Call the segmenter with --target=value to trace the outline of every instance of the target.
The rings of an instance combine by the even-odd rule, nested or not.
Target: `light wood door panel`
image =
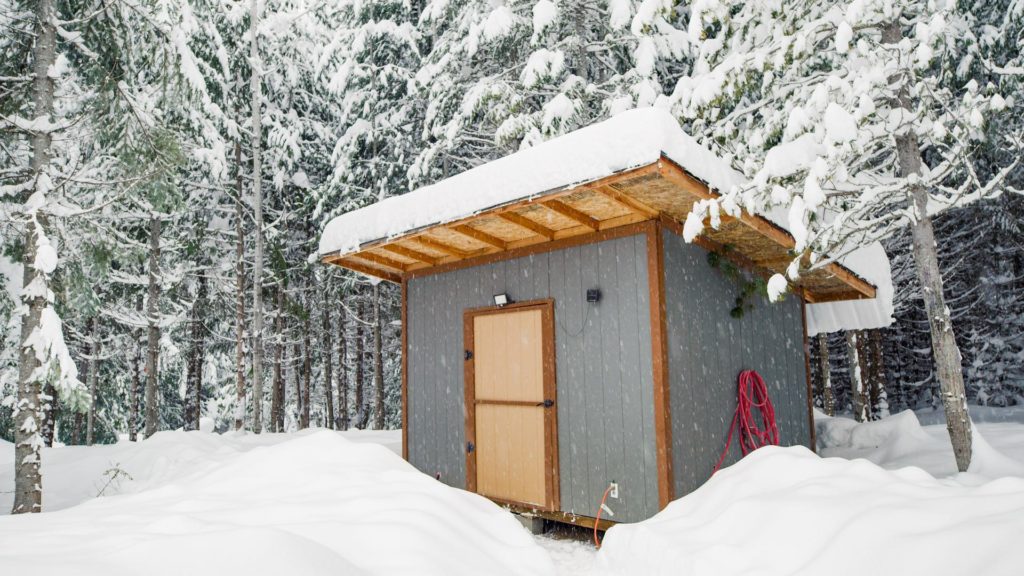
[[[546,505],[544,416],[543,408],[524,406],[486,404],[477,404],[477,490],[480,494],[505,500],[542,506]]]
[[[542,334],[541,324],[542,310],[532,309],[523,311],[479,316],[474,318],[474,343],[476,360],[476,382],[475,395],[477,400],[510,400],[540,402],[544,401]]]

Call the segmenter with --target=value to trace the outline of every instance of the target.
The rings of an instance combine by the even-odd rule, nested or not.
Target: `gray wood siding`
[[[676,497],[684,496],[708,480],[723,449],[736,405],[737,376],[742,369],[755,369],[763,376],[775,408],[782,445],[809,445],[809,430],[801,302],[796,296],[789,294],[783,302],[772,304],[759,297],[754,297],[754,308],[738,319],[729,316],[739,289],[737,283],[709,265],[706,251],[684,242],[682,238],[667,230],[663,232],[665,257],[665,283],[673,444],[672,449]],[[734,463],[741,454],[735,433],[732,446],[723,466]]]
[[[465,421],[463,383],[463,310],[491,305],[492,295],[506,292],[517,302],[553,297],[555,304],[555,337],[561,509],[592,517],[607,483],[613,480],[620,484],[620,498],[609,502],[617,521],[637,521],[653,515],[658,509],[654,424],[651,338],[645,235],[637,235],[412,279],[408,286],[408,424],[409,460],[414,466],[452,486],[465,487]],[[594,286],[602,290],[602,301],[595,306],[585,303],[585,290]]]

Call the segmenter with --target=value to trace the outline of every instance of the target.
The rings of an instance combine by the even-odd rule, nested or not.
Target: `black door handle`
[[[550,408],[554,405],[554,401],[550,399],[545,399],[544,401],[536,404],[536,406],[540,407],[542,406],[546,408]]]

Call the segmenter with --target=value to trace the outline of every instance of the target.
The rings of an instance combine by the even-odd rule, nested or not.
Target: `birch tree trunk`
[[[40,453],[39,422],[46,418],[46,405],[41,402],[41,363],[30,340],[40,325],[42,313],[46,305],[47,280],[44,274],[33,266],[38,248],[39,234],[46,224],[45,216],[40,214],[26,226],[24,249],[23,287],[35,286],[33,291],[23,290],[22,302],[28,308],[22,317],[19,345],[19,365],[16,409],[14,415],[15,465],[15,488],[12,514],[41,512],[42,484]],[[36,0],[35,5],[35,43],[32,50],[33,74],[32,94],[34,117],[52,121],[54,85],[48,72],[55,59],[56,43],[55,12],[53,0]],[[45,130],[31,133],[32,155],[30,165],[36,191],[44,186],[45,172],[50,162],[51,134]]]
[[[366,417],[363,394],[364,366],[363,367],[364,355],[364,328],[363,324],[364,312],[363,300],[359,300],[357,304],[357,312],[355,338],[355,366],[354,399],[355,420],[354,424],[357,429],[362,429],[365,427]]]
[[[131,387],[129,394],[129,439],[133,442],[137,441],[139,409],[139,393],[141,386],[141,380],[140,367],[142,363],[142,355],[141,330],[137,329],[133,329],[132,333],[133,343],[132,374]],[[142,299],[140,295],[136,303],[136,309],[141,315],[142,305]]]
[[[322,319],[322,332],[324,341],[321,348],[324,368],[325,401],[327,410],[327,427],[335,430],[336,424],[333,389],[334,385],[333,368],[333,353],[332,332],[330,322],[331,317],[329,305],[331,299],[327,296],[332,292],[327,288],[324,292]]]
[[[283,287],[279,284],[276,289],[276,306],[274,324],[275,343],[274,345],[273,388],[271,408],[271,430],[275,432],[284,432],[283,422],[284,408],[284,385],[282,371],[282,356],[284,345],[283,322],[284,292]]]
[[[832,386],[830,368],[828,342],[827,334],[822,333],[817,336],[819,351],[819,371],[821,375],[821,379],[823,406],[823,411],[829,416],[835,416],[834,396]]]
[[[49,405],[49,409],[46,411],[43,423],[43,439],[45,447],[52,447],[56,433],[56,417],[59,406],[56,389],[52,384],[47,384],[44,388],[42,402]]]
[[[865,332],[865,342],[866,352],[870,359],[871,371],[869,393],[872,417],[876,420],[889,416],[886,385],[887,380],[882,351],[882,335],[880,329],[873,329]]]
[[[97,400],[97,359],[100,352],[100,347],[97,339],[96,318],[94,317],[89,319],[88,324],[90,343],[89,347],[88,370],[88,385],[90,397],[89,404],[89,408],[86,420],[86,446],[92,446],[94,442],[95,424],[95,416]]]
[[[150,235],[149,272],[147,298],[147,338],[145,407],[145,437],[148,438],[158,431],[157,391],[160,336],[159,317],[160,279],[159,263],[160,255],[161,219],[154,214],[150,221]]]
[[[933,223],[927,210],[928,190],[919,184],[912,184],[909,189],[910,205],[914,214],[912,226],[912,252],[930,328],[931,342],[949,434],[958,470],[964,473],[969,467],[972,454],[972,431],[967,406],[960,351],[956,342],[949,310],[945,303],[942,277],[938,261]],[[920,144],[916,134],[909,128],[895,135],[900,177],[923,174]],[[882,42],[896,44],[902,40],[902,32],[898,21],[894,21],[882,30]],[[911,96],[905,82],[897,96],[897,103],[910,114],[912,106]],[[913,74],[909,69],[904,74]]]
[[[253,277],[253,329],[252,333],[253,363],[253,432],[259,434],[262,430],[263,374],[262,368],[263,362],[263,314],[262,291],[263,259],[263,240],[262,231],[263,225],[261,180],[262,176],[261,141],[262,128],[261,123],[261,64],[258,45],[258,26],[260,21],[259,0],[250,0],[250,19],[251,41],[250,49],[251,71],[253,183],[254,233],[255,239]]]
[[[338,371],[339,421],[338,426],[340,430],[348,430],[350,422],[349,417],[348,392],[347,351],[346,330],[346,313],[344,307],[339,315],[338,330],[338,362],[339,366]]]
[[[244,236],[242,196],[241,149],[240,143],[236,140],[235,144],[236,188],[236,222],[235,226],[236,240],[236,263],[235,267],[236,285],[236,349],[235,353],[236,369],[236,401],[234,423],[235,430],[242,430],[244,426],[246,393],[244,341],[245,333],[245,291]]]
[[[373,328],[374,350],[374,387],[375,395],[374,418],[374,429],[383,431],[385,418],[382,349],[382,332],[380,312],[380,282],[373,284],[373,295],[374,319]]]
[[[848,357],[851,385],[851,402],[854,419],[858,422],[866,422],[868,416],[866,387],[864,381],[865,372],[863,364],[863,359],[857,331],[852,330],[845,332],[848,350]]]

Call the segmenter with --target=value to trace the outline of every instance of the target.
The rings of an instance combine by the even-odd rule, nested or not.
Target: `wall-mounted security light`
[[[596,288],[586,290],[586,302],[591,303],[598,303],[601,298],[601,293],[600,289]]]
[[[500,293],[502,294],[497,294],[493,296],[493,300],[495,305],[500,307],[508,304],[512,302],[507,293]]]

